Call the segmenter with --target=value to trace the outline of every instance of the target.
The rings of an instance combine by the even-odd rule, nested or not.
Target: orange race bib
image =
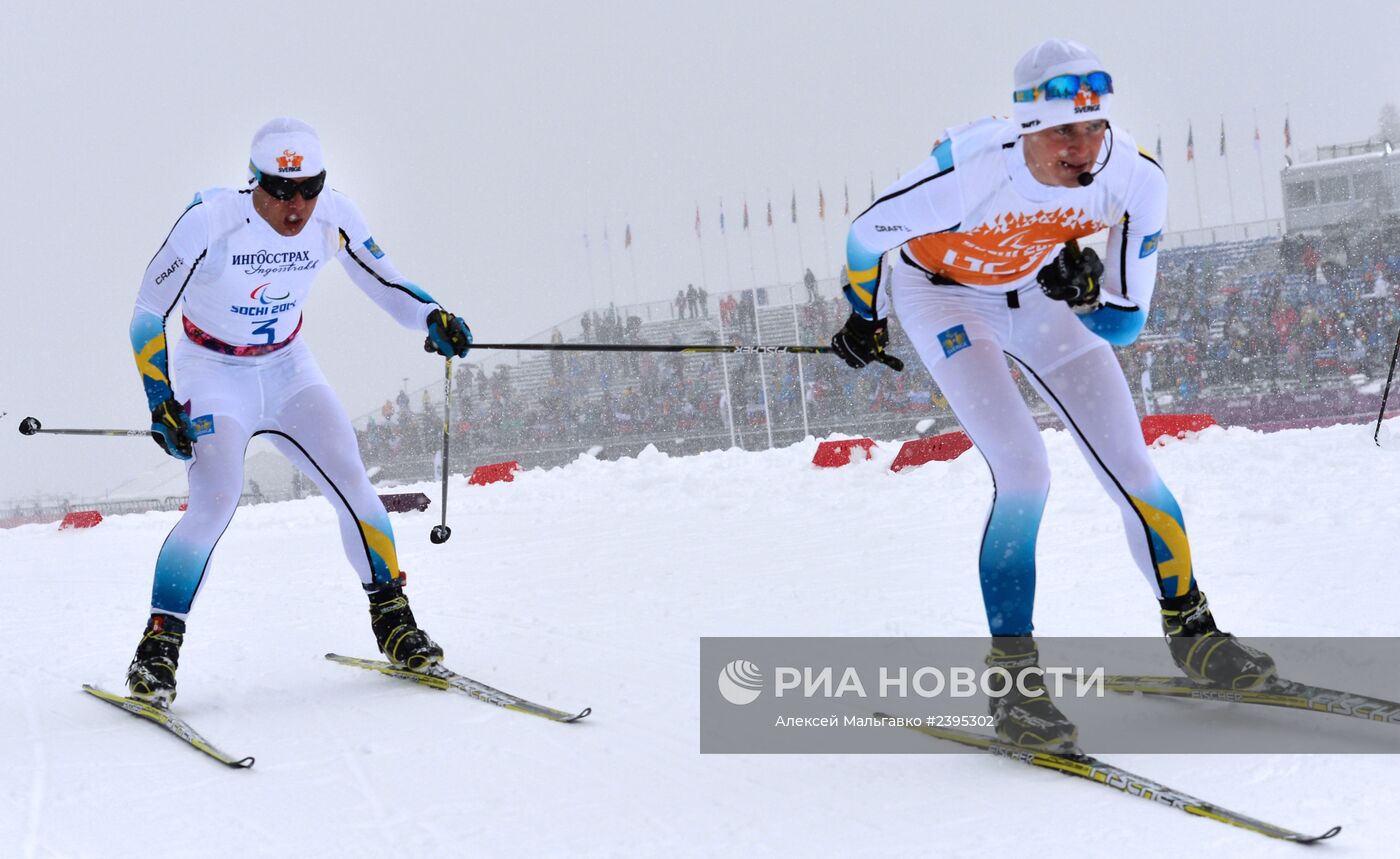
[[[1087,217],[1081,207],[1029,214],[1005,214],[968,232],[949,232],[930,234],[911,240],[907,246],[909,254],[926,270],[968,286],[998,286],[1017,282],[1034,273],[1067,241],[1088,236],[1103,229],[1106,225]]]

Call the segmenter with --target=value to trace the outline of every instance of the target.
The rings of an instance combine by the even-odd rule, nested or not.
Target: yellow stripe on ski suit
[[[1192,575],[1192,568],[1189,541],[1182,525],[1171,515],[1133,496],[1128,497],[1149,528],[1162,540],[1172,557],[1156,565],[1159,580],[1176,579],[1176,596],[1185,596],[1189,591]]]
[[[147,342],[135,356],[138,367],[143,377],[148,377],[158,382],[169,385],[169,380],[159,367],[151,361],[154,356],[165,351],[166,347],[165,334],[161,333]]]
[[[397,561],[395,544],[392,537],[363,521],[359,521],[359,525],[363,536],[372,554],[378,557],[387,569],[390,579],[398,579],[401,575]]]

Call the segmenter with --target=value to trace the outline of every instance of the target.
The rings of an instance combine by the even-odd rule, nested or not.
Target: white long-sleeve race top
[[[427,314],[440,306],[424,290],[404,279],[385,252],[378,246],[357,207],[345,196],[330,188],[321,194],[305,227],[295,237],[281,236],[252,207],[252,191],[217,188],[198,193],[147,266],[137,298],[131,326],[132,344],[149,398],[156,402],[170,394],[163,325],[176,308],[200,331],[232,347],[270,346],[287,341],[298,328],[313,279],[330,258],[337,257],[353,282],[403,326],[425,332]]]
[[[1103,167],[1089,187],[1048,187],[1035,180],[1026,164],[1018,127],[1010,119],[990,118],[946,131],[925,163],[896,182],[853,222],[846,241],[850,284],[845,290],[855,312],[870,320],[888,315],[880,290],[884,253],[899,247],[906,261],[926,271],[935,282],[998,292],[1016,291],[1028,285],[1066,242],[1109,228],[1102,293],[1103,308],[1080,319],[1111,343],[1123,345],[1135,339],[1145,321],[1156,278],[1156,254],[1166,216],[1166,180],[1161,168],[1126,132],[1114,126],[1109,132],[1099,159]]]

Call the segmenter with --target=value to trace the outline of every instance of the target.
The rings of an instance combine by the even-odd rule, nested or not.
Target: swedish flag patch
[[[959,351],[972,345],[963,325],[958,325],[939,333],[938,339],[946,357],[950,357]]]

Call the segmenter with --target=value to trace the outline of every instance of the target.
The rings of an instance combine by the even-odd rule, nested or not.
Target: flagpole
[[[1161,135],[1161,128],[1159,124],[1157,131],[1157,141],[1155,153],[1157,162],[1159,167],[1165,170],[1162,154]],[[1167,210],[1164,217],[1163,230],[1164,234],[1170,232],[1170,196],[1169,194]]]
[[[770,450],[774,447],[772,431],[772,416],[770,406],[765,364],[763,351],[758,352],[758,360],[765,418],[765,424],[768,446]],[[760,312],[756,286],[753,290],[754,302],[754,309],[753,318],[755,329],[755,345],[762,346]]]
[[[1230,168],[1228,154],[1225,158],[1227,186],[1227,195],[1229,199],[1229,207],[1231,215],[1231,223],[1237,223],[1237,218],[1235,212],[1235,207],[1233,199],[1233,195],[1232,180],[1230,174]]]
[[[745,197],[744,204],[744,213],[742,225],[743,230],[747,236],[748,242],[752,286],[756,288],[757,282],[753,236],[749,228],[749,221],[747,205],[747,201]]]
[[[753,262],[753,234],[749,230],[749,200],[747,196],[743,201],[743,232],[749,232],[749,280],[753,280],[753,294],[756,298],[753,302],[753,329],[757,330],[759,324],[757,298],[759,291],[759,274]],[[734,400],[729,394],[729,370],[725,367],[724,376],[724,390],[725,396],[729,397],[729,445],[733,449],[736,444],[734,440]],[[720,343],[729,343],[724,338],[724,316],[720,317]],[[720,354],[720,361],[724,360],[725,354]],[[774,203],[769,203],[770,212]],[[773,262],[777,262],[776,256]],[[735,289],[731,286],[731,291]]]
[[[1224,124],[1222,114],[1221,119],[1221,155],[1225,162],[1227,186],[1227,194],[1231,219],[1231,225],[1237,224],[1237,220],[1233,198],[1233,192],[1230,165],[1226,144]]]
[[[1267,197],[1267,193],[1262,155],[1262,145],[1258,126],[1257,113],[1257,109],[1254,110],[1254,143],[1258,165],[1261,193],[1261,201],[1263,205],[1265,220],[1269,220],[1269,207]]]
[[[1201,197],[1199,187],[1199,180],[1198,169],[1195,161],[1192,160],[1193,179],[1198,217],[1198,228],[1203,228],[1203,219]]]
[[[725,228],[723,210],[722,198],[720,201],[720,219],[721,239],[725,262],[726,278],[727,284],[730,291],[734,289],[732,276],[732,272],[728,245],[727,232]]]
[[[597,309],[596,285],[590,237],[587,225],[589,218],[589,204],[587,191],[584,197],[584,205],[585,213],[584,217],[585,229],[583,236],[585,250],[588,279],[590,290],[590,309]]]
[[[596,309],[596,289],[591,249],[591,243],[586,230],[583,237],[585,248],[587,273],[590,290],[590,309]]]
[[[610,241],[606,225],[604,227],[604,236],[605,256],[607,260],[608,270],[609,288],[610,304],[615,306],[616,302],[616,293],[613,263],[610,246]]]
[[[761,351],[758,356],[758,361],[765,419],[765,426],[768,445],[769,450],[773,448],[772,425],[772,417],[769,399],[766,372],[766,365]],[[761,313],[758,298],[758,289],[756,282],[752,289],[753,301],[753,316],[755,339],[757,345],[762,345],[761,324],[760,319]],[[776,232],[774,228],[774,239],[775,267],[777,263]],[[794,207],[795,205],[795,188],[794,190]],[[793,211],[795,218],[795,207]]]
[[[767,222],[769,227],[773,251],[775,266],[774,284],[782,282],[780,270],[780,261],[776,236],[776,228],[772,215],[771,192],[769,190],[768,195]]]
[[[731,449],[738,447],[729,372],[727,366],[727,353],[721,353],[720,356],[731,443]],[[718,314],[720,343],[728,344],[722,313]]]
[[[806,393],[805,376],[802,353],[798,353],[796,357],[799,376],[799,394],[803,425],[804,439],[810,436],[808,412],[806,402]],[[797,304],[793,296],[793,290],[789,287],[789,297],[794,325],[794,342],[801,342],[801,331],[797,311]]]
[[[791,207],[791,216],[795,231],[799,256],[799,265],[798,280],[800,281],[804,275],[806,269],[805,262],[805,256],[801,237],[800,224],[798,220],[795,195],[795,188],[794,188]]]
[[[627,253],[631,272],[634,294],[633,303],[640,303],[640,294],[636,272],[635,261],[635,255],[630,250],[630,244],[627,249]]]
[[[1187,157],[1192,166],[1195,199],[1198,216],[1198,228],[1204,228],[1203,220],[1198,170],[1194,153],[1194,141],[1193,128],[1188,121],[1188,132]]]
[[[1286,102],[1285,109],[1285,116],[1284,131],[1285,145],[1284,150],[1286,156],[1290,155],[1293,148],[1292,144],[1290,123],[1291,111],[1291,106]]]
[[[706,272],[701,223],[699,204],[697,202],[696,211],[695,230],[697,238],[697,245],[701,270],[701,278],[702,286],[708,291],[708,284]]]
[[[823,247],[823,255],[828,265],[828,277],[832,276],[831,260],[829,248],[829,243],[825,221],[825,201],[823,191],[819,184],[819,231],[821,235]]]

